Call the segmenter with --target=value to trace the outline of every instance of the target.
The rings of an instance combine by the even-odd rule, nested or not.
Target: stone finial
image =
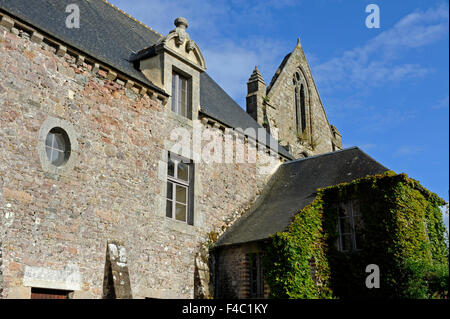
[[[179,17],[175,19],[174,23],[177,28],[181,28],[186,29],[188,27],[188,23],[187,19],[186,19],[182,17]]]
[[[297,47],[301,47],[301,45],[300,38],[297,38]]]
[[[259,80],[260,82],[265,83],[263,78],[258,69],[256,65],[255,68],[252,73],[249,79],[249,82],[253,82]]]

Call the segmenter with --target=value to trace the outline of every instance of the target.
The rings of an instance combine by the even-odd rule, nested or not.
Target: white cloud
[[[390,29],[383,32],[362,46],[346,51],[341,55],[314,67],[317,81],[323,90],[330,90],[354,87],[375,87],[387,81],[397,81],[407,78],[423,76],[432,71],[417,64],[405,64],[400,62],[402,53],[411,49],[425,46],[435,42],[448,34],[448,4],[423,11],[417,11],[404,17]]]
[[[437,102],[438,103],[431,108],[435,109],[448,109],[449,107],[449,97],[447,94],[447,96]]]
[[[224,88],[226,92],[236,100],[240,105],[245,107],[246,84],[255,66],[260,70],[267,85],[270,81],[273,74],[282,58],[279,55],[277,41],[272,41],[269,45],[266,39],[260,39],[254,38],[251,42],[247,41],[243,41],[239,43],[228,41],[220,43],[216,45],[204,46],[202,50],[205,58],[209,74]]]
[[[395,156],[393,157],[409,156],[417,154],[423,151],[423,148],[418,146],[410,145],[402,145],[404,146],[400,146],[393,155]]]

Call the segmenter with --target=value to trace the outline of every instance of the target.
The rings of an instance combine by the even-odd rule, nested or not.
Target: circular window
[[[65,164],[68,160],[70,156],[71,150],[71,146],[69,138],[67,133],[63,129],[59,127],[55,127],[50,130],[47,135],[45,140],[45,144],[46,154],[48,159],[52,165],[57,166],[61,166]]]

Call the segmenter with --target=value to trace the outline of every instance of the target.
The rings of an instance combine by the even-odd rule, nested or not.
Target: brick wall
[[[251,253],[257,253],[261,251],[260,243],[253,243],[249,244],[235,245],[216,248],[215,252],[216,260],[215,279],[217,285],[215,295],[216,298],[237,298],[241,299],[250,298],[250,267],[248,255]],[[264,298],[268,298],[270,291],[269,287],[264,280]]]

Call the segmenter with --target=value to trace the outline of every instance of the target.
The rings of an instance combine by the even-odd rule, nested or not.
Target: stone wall
[[[0,240],[0,298],[2,298],[3,294],[3,278],[2,255],[2,243]]]
[[[180,126],[192,131],[192,125],[171,112],[161,96],[137,89],[124,80],[64,51],[58,53],[58,49],[44,42],[32,43],[30,35],[13,28],[11,32],[0,28],[0,196],[0,239],[2,250],[4,298],[29,297],[31,285],[46,276],[52,280],[42,285],[64,287],[75,291],[74,298],[102,298],[107,242],[111,240],[122,242],[126,249],[132,294],[136,298],[193,298],[194,292],[195,256],[208,233],[219,231],[234,216],[253,201],[270,176],[259,174],[255,164],[208,164],[203,162],[195,165],[195,214],[193,226],[165,218],[167,153],[173,143],[170,138],[170,131]],[[76,159],[69,168],[58,171],[50,171],[40,158],[43,141],[39,139],[39,132],[48,120],[63,123],[73,128],[71,135],[78,145]]]
[[[264,107],[267,115],[269,127],[271,131],[278,129],[278,138],[283,146],[288,144],[292,154],[297,157],[309,156],[333,151],[332,142],[333,138],[328,120],[307,61],[304,52],[299,43],[293,51],[283,62],[268,88],[266,103],[261,102],[261,107]],[[296,116],[293,79],[295,72],[299,72],[305,78],[308,88],[306,102],[309,116],[308,131],[304,139],[300,141],[296,128]],[[341,148],[341,144],[336,147]]]

